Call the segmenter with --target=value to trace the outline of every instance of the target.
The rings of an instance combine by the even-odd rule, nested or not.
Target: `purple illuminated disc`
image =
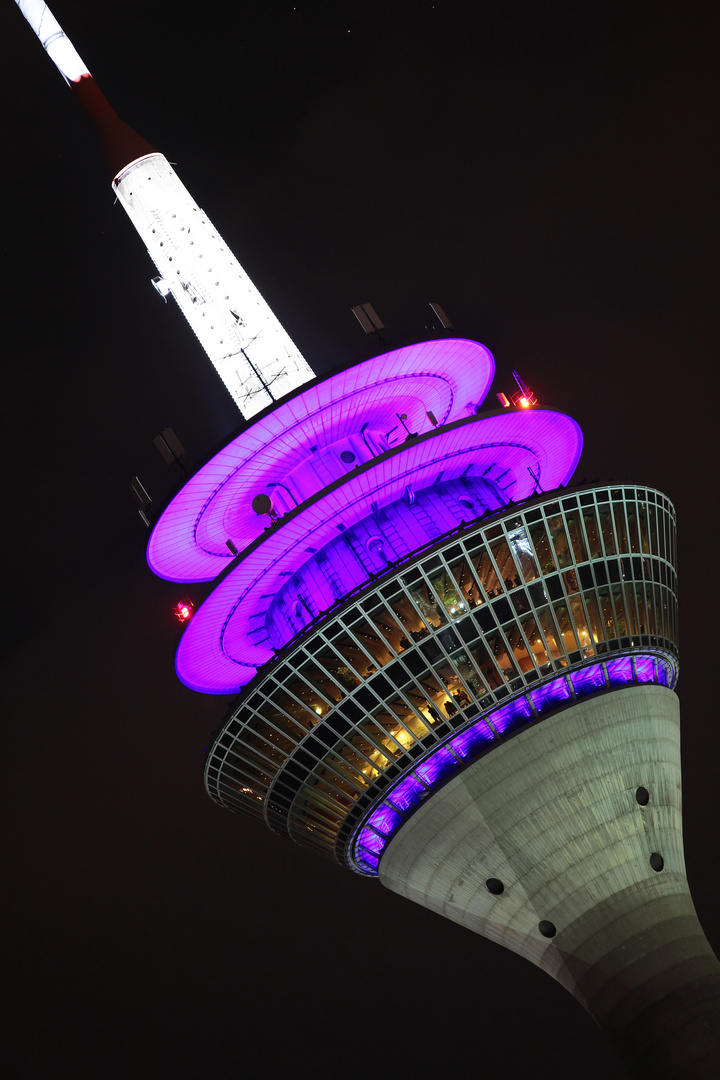
[[[373,509],[400,499],[409,483],[419,489],[435,480],[439,465],[447,476],[459,475],[470,463],[482,470],[496,464],[515,475],[512,497],[517,502],[534,494],[537,480],[545,491],[566,483],[576,466],[583,440],[576,422],[563,414],[536,409],[484,417],[472,417],[409,442],[361,467],[296,509],[249,547],[193,616],[181,640],[176,659],[177,676],[189,687],[205,693],[237,692],[275,654],[269,640],[258,640],[257,629],[275,594],[308,558],[308,549],[319,550],[339,535],[338,529],[351,527],[372,515]]]
[[[261,533],[269,521],[253,511],[252,502],[255,495],[274,490],[281,499],[302,501],[314,492],[306,490],[299,500],[293,482],[323,449],[338,445],[353,457],[353,447],[343,442],[355,440],[355,449],[372,451],[372,432],[394,445],[403,440],[407,432],[422,434],[432,429],[429,412],[440,426],[474,413],[486,396],[495,371],[491,353],[479,343],[462,339],[445,339],[408,346],[371,359],[316,382],[258,418],[207,463],[185,485],[166,508],[154,528],[147,549],[148,564],[156,575],[171,580],[190,582],[214,579],[233,560],[226,541],[230,540],[241,551]],[[312,477],[312,468],[299,477],[301,491]],[[316,470],[315,491],[323,488],[322,470]],[[345,457],[346,469],[351,469],[354,462]]]

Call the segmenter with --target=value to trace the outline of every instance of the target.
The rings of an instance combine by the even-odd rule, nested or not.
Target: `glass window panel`
[[[429,733],[429,729],[420,719],[404,698],[398,694],[387,702],[387,706],[391,713],[399,719],[411,733],[421,738]],[[402,735],[395,736],[405,745]]]
[[[578,595],[569,598],[569,605],[577,636],[582,648],[592,644],[592,640],[580,596]],[[603,640],[601,635],[600,640]]]
[[[382,751],[395,761],[403,752],[401,745],[394,739],[390,737],[384,726],[382,727],[371,720],[366,720],[359,725],[359,730],[369,739]]]
[[[441,610],[437,600],[425,581],[421,581],[407,587],[407,592],[411,596],[423,619],[430,628],[437,629],[447,621],[445,614]]]
[[[636,502],[628,502],[625,507],[628,529],[628,533],[631,550],[634,554],[639,554],[641,550],[638,516],[638,508]]]
[[[624,512],[623,503],[618,501],[612,504],[613,515],[615,524],[615,534],[617,538],[618,548],[618,553],[629,553],[630,550]]]
[[[384,744],[396,757],[404,750],[415,744],[415,739],[403,726],[396,715],[384,705],[373,717],[374,724],[381,729],[381,733],[387,741]],[[409,708],[406,706],[407,711],[410,712]],[[424,728],[426,734],[428,729]],[[423,723],[418,720],[418,724]]]
[[[618,631],[618,636],[623,637],[629,636],[630,632],[626,616],[624,600],[621,587],[618,585],[614,585],[611,592],[616,618],[616,623]]]
[[[344,628],[339,635],[333,638],[334,647],[351,669],[363,678],[367,678],[371,674],[375,673],[378,669],[358,643]]]
[[[293,719],[299,723],[305,732],[314,724],[316,714],[310,712],[304,706],[289,695],[284,688],[273,691],[272,698],[273,702]]]
[[[566,570],[562,575],[566,590],[570,594],[579,592],[579,585],[576,573],[574,569]]]
[[[327,767],[328,761],[327,756],[323,763],[323,768],[318,781],[322,785],[326,785],[334,791],[340,792],[349,806],[353,804],[359,797],[360,793],[358,786],[353,784],[344,776],[340,776],[334,771]]]
[[[290,737],[297,740],[303,737],[307,730],[307,726],[295,723],[271,701],[269,700],[257,705],[256,712],[275,726],[283,731]]]
[[[543,521],[539,521],[530,526],[530,536],[536,555],[537,561],[543,574],[552,573],[555,567],[550,545],[545,527]]]
[[[387,842],[387,838],[381,836],[366,826],[361,833],[358,841],[362,846],[365,851],[373,852],[378,854],[382,852]]]
[[[467,609],[462,593],[454,577],[447,570],[431,576],[431,585],[440,602],[445,609],[446,615],[454,618],[461,612]]]
[[[352,633],[377,664],[382,667],[392,659],[393,655],[388,648],[386,642],[380,636],[372,624],[362,617],[358,617],[349,624]],[[365,677],[370,673],[366,670]]]
[[[449,663],[438,665],[435,669],[445,686],[447,692],[443,708],[448,717],[456,714],[458,710],[462,710],[470,706],[472,702],[456,671]]]
[[[559,635],[553,621],[551,611],[549,607],[545,607],[538,612],[538,617],[545,639],[546,645],[553,659],[559,658],[561,654],[561,650],[558,639]]]
[[[522,573],[525,583],[533,580],[538,576],[539,572],[530,539],[524,527],[517,527],[509,531],[508,537],[515,559]]]
[[[512,589],[521,584],[521,580],[511,554],[508,542],[503,537],[489,544],[498,570],[498,575],[508,590]]]
[[[570,537],[576,562],[583,562],[587,560],[588,556],[583,532],[580,511],[574,510],[566,514],[567,529]]]
[[[346,797],[320,777],[312,777],[312,787],[308,786],[304,789],[308,794],[312,791],[312,797],[318,804],[329,810],[336,816],[344,817],[347,811],[352,805],[354,800]]]
[[[643,683],[654,682],[654,666],[652,657],[635,657],[635,665],[638,682]]]
[[[617,554],[613,521],[609,503],[603,503],[598,505],[598,513],[601,529],[603,542],[606,556],[611,556]]]
[[[649,513],[650,507],[644,503],[637,504],[637,518],[640,535],[640,539],[641,551],[645,554],[650,554],[650,530]]]
[[[367,787],[369,782],[367,777],[361,770],[366,764],[349,746],[343,746],[339,754],[332,752],[326,755],[324,760],[331,768],[352,785],[363,789]]]
[[[483,598],[467,558],[461,557],[453,561],[450,565],[450,569],[460,592],[460,599],[470,608],[477,606],[483,602]]]
[[[521,631],[520,624],[506,630],[506,635],[519,669],[523,674],[534,669],[532,648],[528,648],[526,640]],[[539,636],[534,618],[529,618],[529,628],[532,635],[529,640],[534,641]],[[528,620],[523,620],[523,628],[528,621]]]
[[[635,600],[637,606],[639,623],[638,630],[640,634],[645,634],[649,633],[648,628],[648,618],[645,605],[645,597],[642,583],[635,583],[631,586],[628,586],[628,591],[632,590]]]
[[[301,678],[297,677],[288,682],[287,688],[290,693],[301,700],[313,717],[316,723],[318,718],[326,714],[329,709],[329,705],[321,696],[315,687],[312,687]]]
[[[447,715],[445,705],[449,700],[449,696],[444,686],[442,686],[436,678],[431,675],[424,675],[419,683],[427,698],[429,705],[424,707],[420,704],[420,711],[426,721],[431,725],[435,725],[444,721]]]
[[[534,617],[529,617],[522,621],[522,629],[526,638],[529,643],[530,651],[535,662],[539,667],[548,662],[549,658],[539,630],[538,625]]]
[[[547,519],[548,529],[558,562],[560,568],[566,567],[572,564],[572,555],[567,535],[565,529],[562,517],[558,514]]]
[[[265,741],[270,743],[283,751],[285,755],[289,755],[296,748],[296,741],[287,738],[286,735],[280,733],[262,720],[258,718],[254,724],[254,729]]]
[[[360,774],[362,778],[366,778],[372,781],[379,775],[379,769],[366,761],[363,756],[356,751],[352,746],[345,745],[340,752],[340,757],[351,766]]]
[[[601,534],[596,515],[593,506],[584,507],[582,512],[585,531],[589,548],[589,555],[591,559],[601,558],[602,552]]]
[[[616,629],[612,607],[610,600],[609,588],[605,587],[599,589],[599,596],[603,622],[606,637],[609,641],[619,636]]]
[[[300,673],[305,680],[334,704],[337,704],[344,696],[337,684],[329,676],[325,670],[312,660],[308,660],[299,669]]]
[[[411,640],[416,642],[422,639],[429,633],[428,628],[407,595],[401,593],[388,601],[406,636]]]
[[[657,524],[659,509],[653,504],[648,504],[647,508],[649,541],[651,552],[658,555],[660,552],[657,529],[659,524]]]
[[[415,774],[430,786],[459,768],[459,763],[452,753],[446,748],[440,748],[425,762],[414,770]]]
[[[388,757],[382,754],[362,733],[358,732],[349,736],[348,740],[354,748],[366,757],[377,770],[384,771],[390,763]],[[365,775],[372,775],[368,767],[361,769]]]
[[[649,582],[643,586],[638,584],[638,591],[642,590],[644,594],[647,617],[647,628],[646,633],[653,634],[657,634],[658,630],[657,625],[653,587]]]
[[[392,807],[385,803],[383,803],[373,811],[368,820],[368,824],[376,830],[386,836],[390,835],[395,828],[399,825],[402,820],[402,815]]]
[[[459,673],[465,684],[475,696],[479,699],[486,693],[486,689],[479,679],[473,665],[471,664],[467,650],[459,650],[453,653],[451,657],[453,664]],[[470,699],[462,707],[464,708],[471,704]]]
[[[495,665],[493,656],[486,646],[484,642],[480,641],[470,647],[469,651],[476,666],[481,673],[491,689],[496,689],[501,685],[502,681],[501,677]]]
[[[502,593],[502,587],[489,553],[486,549],[482,548],[477,554],[474,563],[479,580],[485,593],[489,597],[493,597]]]
[[[519,674],[518,670],[501,634],[498,632],[486,637],[487,643],[494,657],[496,665],[500,670],[505,678],[509,680]]]
[[[639,624],[633,588],[631,584],[627,584],[623,592],[624,606],[628,635],[633,637],[639,634]]]
[[[343,657],[338,655],[334,650],[327,646],[315,655],[316,663],[326,670],[345,691],[353,690],[359,684],[360,680],[350,666],[347,660]]]
[[[553,605],[555,617],[561,636],[563,645],[567,653],[574,651],[579,647],[574,631],[574,625],[565,602],[558,602]]]
[[[597,600],[594,592],[588,590],[584,594],[585,605],[588,615],[592,637],[592,641],[585,639],[581,639],[581,644],[585,656],[591,656],[595,654],[595,650],[593,644],[603,639],[603,624],[601,615]]]
[[[222,771],[224,776],[244,776],[259,782],[266,787],[271,783],[272,779],[277,774],[277,769],[269,762],[248,762],[245,758],[230,752],[226,757]]]
[[[401,652],[411,644],[403,630],[395,620],[391,612],[379,599],[371,606],[366,607],[366,614],[381,634],[394,650],[397,653]]]

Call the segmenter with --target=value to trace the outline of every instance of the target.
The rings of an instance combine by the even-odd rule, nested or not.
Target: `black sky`
[[[169,606],[194,590],[155,580],[144,563],[144,532],[127,489],[135,471],[159,498],[172,480],[151,439],[170,423],[197,462],[238,423],[234,407],[178,311],[162,302],[149,284],[154,270],[111,191],[94,133],[13,3],[3,0],[0,15],[2,49],[3,449],[3,732],[7,1048],[13,1077],[196,1077],[225,1074],[393,1077],[480,1074],[602,1078],[625,1076],[590,1021],[565,991],[524,961],[212,805],[202,790],[203,747],[229,703],[181,688],[172,669],[178,633]],[[585,448],[577,476],[657,485],[674,500],[679,518],[684,801],[688,873],[700,918],[715,948],[720,947],[717,662],[718,463],[717,6],[713,3],[478,0],[473,3],[236,3],[215,8],[57,0],[52,9],[120,114],[168,156],[317,371],[369,354],[349,307],[370,300],[386,323],[389,346],[421,338],[430,324],[428,300],[441,302],[461,335],[482,340],[497,358],[496,389],[508,388],[517,367],[544,404],[571,413],[584,430]]]

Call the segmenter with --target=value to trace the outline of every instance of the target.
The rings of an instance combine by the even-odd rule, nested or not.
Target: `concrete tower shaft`
[[[526,957],[564,985],[597,1021],[636,1075],[675,1078],[716,1077],[720,1066],[720,966],[697,919],[686,879],[682,845],[679,706],[677,696],[667,688],[646,684],[587,699],[517,735],[453,779],[415,813],[390,842],[379,867],[384,886]]]

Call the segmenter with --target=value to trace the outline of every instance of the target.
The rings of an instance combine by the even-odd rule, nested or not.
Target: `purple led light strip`
[[[538,717],[600,691],[635,684],[654,683],[672,688],[676,677],[669,662],[657,656],[636,654],[585,666],[558,677],[495,709],[450,738],[404,776],[388,791],[356,830],[348,845],[354,870],[369,876],[377,876],[379,861],[389,841],[419,805],[440,786],[455,775],[483,751],[489,743]]]

